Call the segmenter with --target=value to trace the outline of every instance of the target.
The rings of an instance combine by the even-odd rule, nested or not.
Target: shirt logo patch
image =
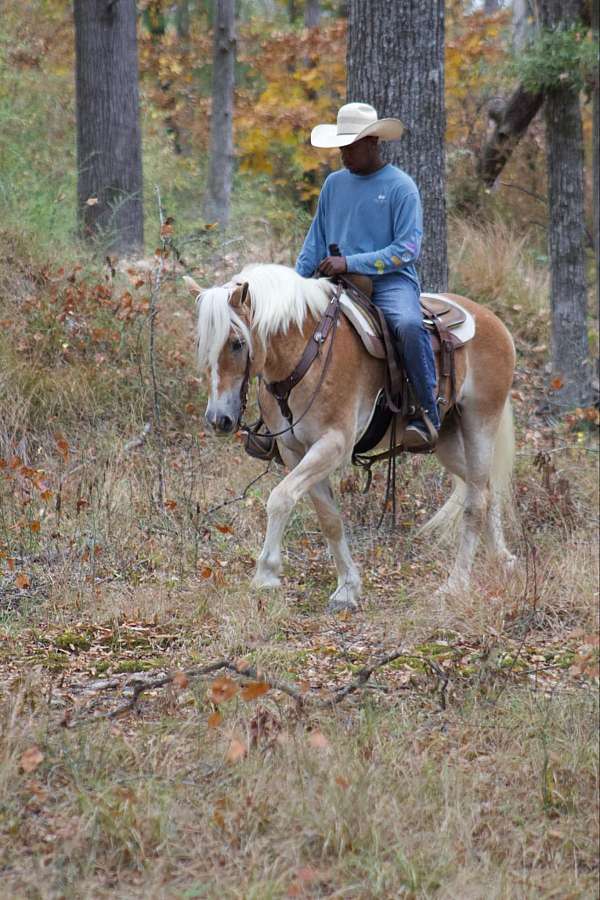
[[[376,197],[376,202],[381,204],[382,203],[385,201],[386,197],[386,195],[381,193]]]

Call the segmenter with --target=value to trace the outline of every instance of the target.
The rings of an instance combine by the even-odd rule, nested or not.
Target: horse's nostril
[[[219,430],[226,432],[231,431],[233,426],[233,421],[230,417],[226,415],[221,415],[218,419],[217,423]]]

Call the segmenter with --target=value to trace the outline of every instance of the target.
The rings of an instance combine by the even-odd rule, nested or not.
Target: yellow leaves
[[[345,93],[345,21],[330,21],[314,32],[284,32],[272,34],[252,53],[247,49],[247,61],[259,76],[264,88],[258,97],[242,90],[238,94],[236,114],[236,142],[242,171],[268,174],[288,188],[295,185],[302,200],[308,201],[317,196],[329,160],[309,146],[308,140],[311,124],[317,121],[334,121],[337,109]]]
[[[506,43],[499,38],[506,17],[504,13],[488,16],[479,10],[465,16],[462,12],[455,17],[449,16],[447,24],[447,37],[445,51],[445,93],[447,117],[446,140],[461,145],[470,140],[475,123],[480,119],[482,104],[486,96],[498,92],[498,66],[507,56]]]

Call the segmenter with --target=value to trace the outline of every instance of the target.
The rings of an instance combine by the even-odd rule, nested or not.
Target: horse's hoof
[[[354,612],[358,611],[359,607],[357,602],[353,600],[341,601],[330,601],[325,610],[327,614],[335,614],[343,612]]]
[[[441,600],[463,593],[468,589],[468,585],[463,582],[459,582],[448,580],[438,587],[434,594],[434,598]]]
[[[359,606],[357,601],[358,593],[356,588],[346,585],[341,585],[331,596],[328,604],[326,608],[326,613],[337,613],[345,611],[354,612],[358,610]]]
[[[252,580],[251,587],[256,590],[261,589],[273,590],[279,588],[281,585],[281,579],[275,575],[271,574],[264,574],[258,575],[257,573]]]

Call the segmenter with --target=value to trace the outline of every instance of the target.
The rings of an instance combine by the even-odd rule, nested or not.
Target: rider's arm
[[[387,246],[377,251],[353,254],[346,257],[347,271],[369,275],[380,275],[399,270],[417,261],[420,252],[422,235],[422,211],[420,198],[418,192],[412,190],[400,199],[395,208],[393,226],[393,241]]]
[[[319,263],[328,253],[325,234],[325,200],[324,196],[325,186],[319,197],[316,213],[306,237],[295,266],[296,272],[305,277],[311,277],[317,268]]]

